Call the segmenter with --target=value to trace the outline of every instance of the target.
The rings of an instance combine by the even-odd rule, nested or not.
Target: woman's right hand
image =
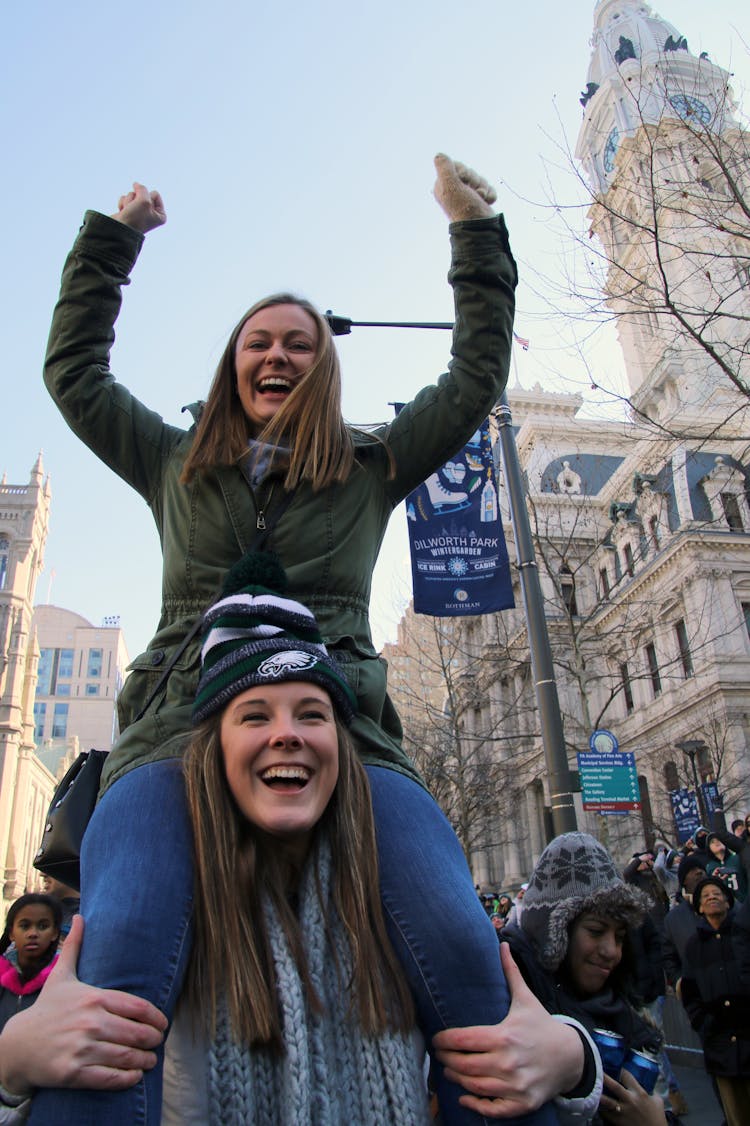
[[[142,184],[134,181],[132,190],[121,197],[118,202],[118,209],[112,218],[143,234],[166,223],[167,216],[162,198],[158,191],[150,191]]]
[[[76,915],[58,960],[34,1005],[10,1018],[0,1035],[0,1082],[11,1094],[26,1095],[35,1087],[65,1087],[120,1090],[134,1086],[157,1061],[153,1049],[161,1045],[168,1021],[157,1008],[141,998],[117,990],[101,989],[80,982],[75,974],[83,933],[83,919]]]

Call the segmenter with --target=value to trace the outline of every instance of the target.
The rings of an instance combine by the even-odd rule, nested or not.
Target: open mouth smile
[[[261,781],[272,789],[304,789],[313,775],[313,771],[304,765],[279,765],[269,767],[260,774]]]
[[[289,394],[293,389],[293,382],[289,379],[282,376],[275,375],[264,377],[258,380],[256,386],[258,393],[263,394]]]

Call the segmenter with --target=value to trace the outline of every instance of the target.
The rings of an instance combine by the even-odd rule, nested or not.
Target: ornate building
[[[115,699],[125,675],[127,655],[122,632],[116,622],[97,628],[79,615],[51,605],[33,607],[38,578],[41,573],[50,512],[51,494],[49,478],[45,479],[41,454],[32,470],[29,485],[9,485],[4,477],[0,485],[0,878],[0,910],[20,895],[38,887],[40,878],[32,863],[43,833],[44,821],[55,784],[82,748],[110,749],[115,731]]]
[[[576,152],[591,194],[590,227],[596,269],[580,296],[591,316],[615,317],[631,390],[623,422],[581,418],[581,397],[516,388],[509,394],[535,538],[571,769],[596,727],[613,730],[623,750],[636,753],[643,812],[608,818],[584,812],[577,798],[579,825],[598,833],[623,859],[646,838],[676,839],[669,792],[700,780],[716,780],[732,815],[750,810],[750,509],[748,502],[750,403],[748,372],[750,309],[750,149],[735,115],[727,73],[704,56],[696,57],[679,31],[637,0],[600,0],[595,9],[592,60],[581,101],[584,111]],[[515,883],[528,873],[550,831],[547,788],[523,612],[517,611],[462,621],[452,637],[450,690],[442,690],[457,731],[442,768],[455,785],[475,789],[492,779],[495,809],[482,807],[471,835],[462,834],[478,882]],[[395,698],[405,706],[407,735],[414,750],[430,740],[413,716],[414,692],[399,673],[414,655],[413,614],[406,614],[395,646],[386,647]]]
[[[0,865],[3,905],[24,892],[32,875],[32,860],[40,840],[46,812],[54,785],[54,777],[35,755],[33,707],[39,655],[31,624],[34,594],[41,570],[48,527],[51,494],[49,480],[44,480],[41,454],[32,470],[28,485],[9,485],[4,476],[0,486]]]

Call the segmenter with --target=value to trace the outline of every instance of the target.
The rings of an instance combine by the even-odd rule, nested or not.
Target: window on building
[[[657,696],[661,691],[661,680],[656,651],[653,643],[648,643],[645,648],[646,659],[654,696]]]
[[[569,567],[565,563],[560,570],[560,584],[562,597],[567,611],[570,615],[578,615],[576,598],[575,579]]]
[[[692,657],[690,650],[688,637],[684,620],[678,620],[674,627],[678,645],[682,667],[685,678],[691,678],[694,674],[694,669]]]
[[[42,696],[47,696],[52,694],[53,673],[56,661],[56,650],[51,648],[43,648],[40,652],[40,656],[38,666],[38,679],[36,693]]]
[[[51,736],[53,739],[58,738],[66,738],[69,706],[67,703],[62,704],[56,703],[54,706],[53,720]]]
[[[742,602],[742,610],[749,639],[750,637],[750,603],[746,602]]]
[[[34,739],[36,743],[41,743],[44,738],[44,732],[46,716],[46,703],[42,702],[35,702],[33,706],[34,730]]]
[[[738,532],[744,532],[744,527],[737,496],[733,493],[721,492],[720,499],[725,518],[730,530]]]
[[[653,550],[657,552],[660,548],[660,540],[658,519],[656,516],[652,516],[648,522],[648,526],[649,536]]]
[[[8,536],[0,536],[0,590],[4,589],[6,584],[8,571],[8,566],[10,550],[10,542]]]
[[[96,683],[87,683],[85,690],[85,695],[90,697],[93,696],[98,696],[100,693],[100,685]]]
[[[677,768],[675,762],[670,760],[664,766],[664,778],[667,791],[673,791],[680,788]]]
[[[101,678],[102,670],[103,649],[99,648],[90,648],[88,654],[87,678]]]
[[[610,593],[610,584],[608,571],[606,567],[602,567],[599,572],[601,593],[602,598],[605,599],[609,597]]]
[[[58,677],[68,679],[73,676],[73,668],[74,650],[65,648],[59,650],[58,671]]]
[[[632,685],[627,662],[620,663],[620,674],[626,710],[628,714],[632,712],[634,708],[634,703],[632,691]]]
[[[69,683],[58,682],[56,688],[55,695],[59,697],[67,697],[71,696],[71,684]]]
[[[625,543],[623,547],[624,569],[628,576],[633,577],[634,575],[634,558],[631,543]]]

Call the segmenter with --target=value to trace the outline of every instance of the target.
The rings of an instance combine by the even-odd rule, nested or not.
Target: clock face
[[[606,141],[603,153],[603,161],[605,170],[608,174],[613,172],[615,156],[619,142],[619,131],[615,126],[611,131]]]
[[[697,98],[681,94],[677,94],[670,97],[670,104],[680,117],[688,123],[706,125],[710,120],[712,115],[708,106]]]

